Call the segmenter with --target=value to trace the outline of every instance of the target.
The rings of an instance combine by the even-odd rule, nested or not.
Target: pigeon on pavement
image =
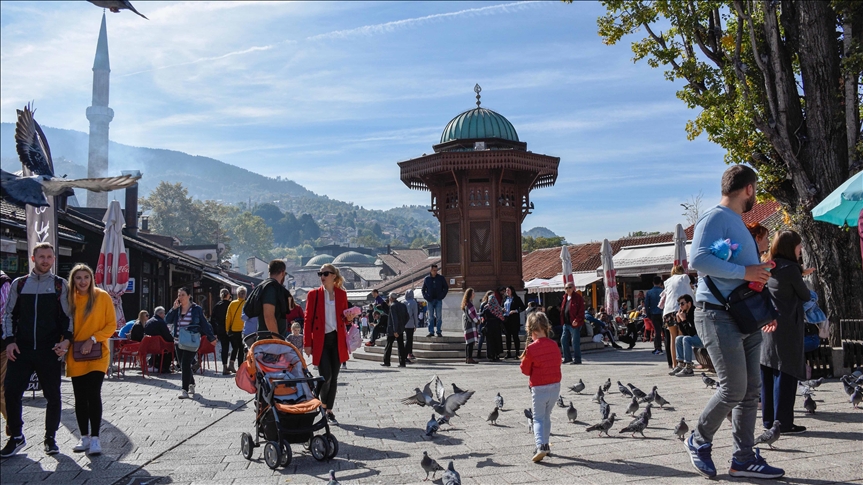
[[[634,437],[635,433],[640,433],[645,438],[643,432],[647,425],[647,421],[642,419],[638,419],[629,425],[620,430],[619,434],[630,432],[632,437]]]
[[[340,485],[335,476],[335,471],[331,469],[329,472],[330,479],[327,485]]]
[[[572,386],[570,386],[569,390],[576,393],[580,393],[584,390],[585,386],[585,385],[582,379],[579,379],[579,381],[576,385]]]
[[[599,437],[604,433],[608,436],[608,432],[613,425],[616,415],[615,413],[611,413],[611,415],[606,419],[604,419],[599,423],[586,428],[586,432],[595,431],[599,431]]]
[[[529,409],[524,409],[524,415],[527,419],[528,426],[529,430],[532,430],[534,421],[533,420],[533,414],[531,410]]]
[[[681,418],[680,422],[676,425],[674,429],[674,433],[678,438],[679,440],[683,441],[687,432],[690,430],[684,418]]]
[[[612,384],[611,380],[609,377],[606,382],[602,385],[602,388],[603,392],[608,392]]]
[[[771,449],[773,448],[772,444],[778,440],[780,436],[780,428],[781,424],[779,420],[774,420],[773,425],[770,429],[766,430],[755,440],[755,444],[766,443]]]
[[[660,405],[661,408],[665,406],[670,404],[666,399],[661,396],[660,395],[654,388],[654,396],[655,394],[654,401],[655,403]]]
[[[434,413],[432,413],[431,418],[428,422],[426,426],[426,437],[432,437],[439,429],[440,425],[437,420]]]
[[[442,479],[443,485],[461,485],[460,475],[454,468],[453,461],[449,461],[447,469],[444,471]]]
[[[641,397],[641,402],[648,403],[650,403],[654,401],[656,395],[657,387],[658,386],[653,386],[652,391],[642,398]]]
[[[807,393],[804,400],[803,406],[806,411],[811,414],[815,414],[815,409],[816,411],[817,406],[816,402],[812,399],[811,394]]]
[[[569,407],[567,410],[567,418],[570,422],[575,423],[577,419],[577,411],[574,407],[572,402],[570,402]]]
[[[824,379],[823,377],[819,377],[821,378],[811,380],[801,381],[800,384],[809,388],[814,389],[818,387],[823,383]]]
[[[604,392],[602,388],[602,386],[599,386],[596,394],[592,397],[592,401],[598,403],[600,398],[604,396]]]
[[[601,414],[601,419],[605,419],[609,417],[610,411],[610,405],[603,399],[602,399],[599,404],[600,416]]]
[[[429,457],[427,451],[423,451],[423,457],[421,461],[421,465],[423,469],[426,473],[426,477],[423,481],[428,481],[428,474],[432,472],[432,479],[434,479],[435,473],[438,471],[443,471],[443,468],[433,459]]]
[[[127,9],[148,20],[145,16],[136,10],[128,0],[87,0],[91,3],[99,7],[107,9],[114,13],[119,13],[120,10]]]
[[[634,415],[634,413],[638,411],[639,407],[639,403],[637,398],[633,397],[625,413],[625,414]]]
[[[559,396],[557,403],[557,406],[563,408],[567,407],[566,406],[563,400],[562,396]]]
[[[492,423],[490,424],[496,425],[496,422],[499,416],[499,409],[500,408],[496,407],[494,409],[489,415],[486,421]]]
[[[638,399],[642,399],[647,396],[644,392],[632,384],[627,382],[627,386],[631,389],[632,393],[634,396],[640,398]]]
[[[850,379],[850,376],[844,376],[840,380],[847,395],[850,396],[854,393],[855,389],[855,385],[851,383],[854,381]],[[848,377],[848,379],[845,378]]]
[[[706,388],[714,388],[717,386],[717,382],[713,379],[709,377],[703,372],[702,371],[701,376],[702,380],[705,385]]]
[[[621,384],[620,381],[617,381],[618,388],[620,393],[629,397],[633,397],[633,393],[626,387]]]
[[[652,418],[652,407],[653,407],[652,403],[648,403],[645,407],[643,414],[647,416],[649,420],[650,419]]]
[[[860,402],[863,402],[863,388],[857,386],[854,391],[849,398],[849,400],[852,404],[855,409],[859,409]]]
[[[495,398],[495,406],[500,409],[502,409],[504,405],[504,400],[500,393],[498,392]]]

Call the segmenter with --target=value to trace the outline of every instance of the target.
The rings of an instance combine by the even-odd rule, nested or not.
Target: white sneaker
[[[194,384],[190,384],[188,394],[190,395],[194,395],[195,393],[195,386]]]
[[[90,448],[90,444],[91,440],[90,436],[82,436],[78,444],[73,448],[73,452],[79,453],[88,451]]]
[[[94,456],[95,455],[100,455],[102,452],[102,450],[99,437],[90,437],[90,445],[88,455]]]
[[[189,395],[187,391],[183,390],[178,397],[180,399],[189,399]]]

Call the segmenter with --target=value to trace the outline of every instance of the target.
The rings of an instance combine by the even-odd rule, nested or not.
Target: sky
[[[482,106],[506,116],[531,151],[561,158],[556,186],[532,192],[535,211],[524,220],[523,229],[544,225],[572,243],[618,238],[632,231],[670,231],[685,220],[680,205],[702,192],[706,206],[718,202],[724,150],[702,137],[688,142],[683,126],[698,114],[674,96],[681,85],[664,80],[663,70],[632,62],[631,37],[614,46],[603,45],[595,21],[605,10],[599,2],[242,2],[137,2],[136,7],[149,21],[127,11],[106,14],[111,71],[110,105],[116,114],[109,128],[112,141],[135,146],[172,149],[215,158],[268,176],[290,178],[316,193],[375,209],[430,203],[429,192],[409,190],[399,179],[397,162],[431,153],[449,119],[475,106],[474,84],[482,85]],[[0,2],[0,121],[15,123],[15,109],[33,100],[40,124],[88,132],[85,110],[92,100],[92,65],[103,10],[87,2],[4,2]]]

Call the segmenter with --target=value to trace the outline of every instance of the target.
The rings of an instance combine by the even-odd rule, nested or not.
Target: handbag
[[[776,319],[778,315],[770,299],[770,294],[766,291],[758,292],[751,289],[748,282],[736,287],[729,295],[727,299],[722,296],[715,284],[709,276],[705,276],[705,280],[711,293],[731,315],[742,334],[750,334],[759,330]]]
[[[353,352],[360,348],[362,344],[362,338],[360,334],[359,330],[357,326],[352,324],[346,334],[346,341],[349,352]]]
[[[88,340],[83,341],[73,341],[73,359],[76,361],[87,361],[98,360],[102,358],[102,344],[98,343],[99,342],[93,344],[89,353],[84,355],[81,351],[83,346]]]
[[[199,332],[193,332],[186,328],[180,328],[178,332],[178,341],[177,346],[182,350],[193,352],[197,352],[200,346],[201,336]]]

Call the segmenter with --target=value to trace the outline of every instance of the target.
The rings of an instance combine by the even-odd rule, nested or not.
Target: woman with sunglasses
[[[344,280],[337,268],[331,264],[324,264],[318,273],[322,286],[309,292],[306,302],[306,316],[304,322],[304,352],[312,358],[312,363],[317,366],[320,374],[324,379],[319,395],[325,409],[328,421],[334,425],[338,424],[332,411],[337,389],[337,379],[341,364],[349,360],[349,356],[346,339],[346,325],[348,321],[343,314],[348,307],[347,295],[343,287]]]

